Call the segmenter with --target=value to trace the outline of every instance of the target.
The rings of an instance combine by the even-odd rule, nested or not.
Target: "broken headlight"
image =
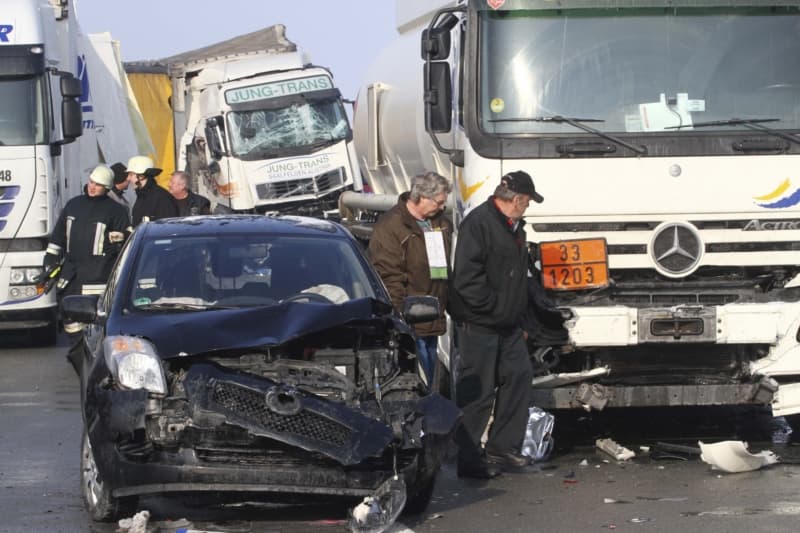
[[[162,394],[166,394],[166,382],[160,358],[156,354],[153,345],[144,339],[128,336],[113,336],[105,339],[104,344],[104,353],[106,362],[116,382],[122,387],[128,389],[145,389],[152,392]]]

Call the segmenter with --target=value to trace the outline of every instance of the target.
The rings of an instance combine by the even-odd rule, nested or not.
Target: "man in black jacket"
[[[206,197],[192,191],[189,186],[190,177],[187,173],[180,171],[176,171],[171,174],[169,185],[169,192],[173,197],[178,207],[180,216],[206,215],[210,214],[210,202]]]
[[[161,169],[154,168],[152,159],[145,156],[133,156],[129,161],[126,169],[130,180],[134,183],[137,197],[132,210],[132,225],[137,226],[140,222],[178,216],[178,208],[171,195],[156,183],[155,178],[161,173]]]
[[[45,271],[63,260],[56,286],[59,301],[65,296],[73,294],[89,294],[99,292],[103,287],[130,228],[128,210],[108,197],[108,190],[112,187],[113,171],[105,165],[97,165],[90,174],[85,193],[68,201],[61,213],[51,233],[43,264]],[[64,329],[74,342],[79,338],[82,327],[80,323],[64,322]]]
[[[470,212],[459,226],[454,263],[454,270],[448,309],[456,324],[456,338],[460,357],[456,385],[456,402],[463,412],[462,422],[455,436],[459,448],[458,475],[462,477],[491,478],[500,474],[502,470],[522,469],[529,461],[519,453],[526,427],[532,372],[521,324],[528,302],[528,253],[522,217],[531,200],[542,203],[543,197],[536,192],[531,177],[522,170],[504,174],[493,196]],[[494,416],[484,452],[481,448],[481,439],[494,407]]]

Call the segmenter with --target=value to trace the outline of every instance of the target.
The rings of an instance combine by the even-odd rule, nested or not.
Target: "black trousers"
[[[532,375],[531,363],[521,329],[517,328],[507,333],[499,333],[469,324],[456,326],[459,357],[456,387],[456,402],[463,412],[462,422],[456,432],[456,439],[459,449],[459,461],[472,462],[479,460],[482,454],[480,442],[494,407],[494,417],[488,436],[486,451],[501,453],[512,451],[519,453],[526,430]]]

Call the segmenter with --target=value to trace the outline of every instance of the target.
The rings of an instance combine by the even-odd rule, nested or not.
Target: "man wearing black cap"
[[[456,387],[456,402],[463,412],[462,422],[456,433],[458,448],[458,473],[459,477],[493,478],[505,470],[519,470],[528,464],[528,459],[519,454],[527,422],[532,371],[520,322],[527,309],[528,279],[528,253],[522,217],[532,199],[540,204],[544,199],[535,189],[531,178],[525,171],[514,171],[503,176],[493,196],[470,212],[460,224],[455,253],[453,279],[447,307],[456,324],[456,338],[460,356]],[[481,439],[494,407],[494,416],[485,449],[481,449]]]
[[[113,172],[113,185],[109,191],[108,196],[113,200],[126,208],[130,215],[131,206],[124,194],[128,189],[130,184],[125,166],[122,162],[118,162],[111,165],[111,169]]]

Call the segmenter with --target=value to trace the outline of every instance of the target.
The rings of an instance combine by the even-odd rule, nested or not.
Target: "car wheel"
[[[86,508],[93,520],[107,522],[114,521],[120,518],[132,515],[136,508],[138,501],[137,497],[113,498],[110,490],[102,480],[99,475],[92,448],[85,428],[82,435],[81,454],[81,494]]]
[[[431,500],[435,486],[436,476],[435,474],[413,494],[408,494],[406,504],[403,510],[403,514],[408,515],[417,515],[425,512]]]

